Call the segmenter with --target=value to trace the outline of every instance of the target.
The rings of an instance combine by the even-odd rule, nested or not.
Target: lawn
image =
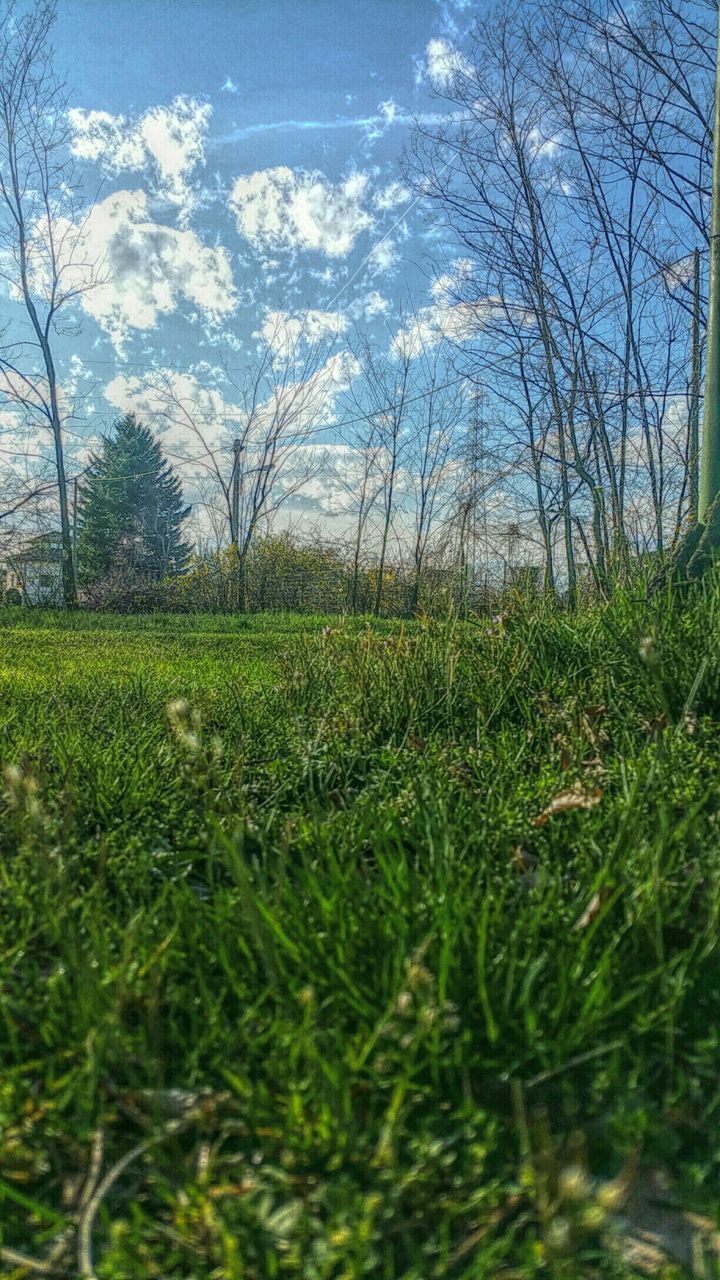
[[[720,579],[679,600],[630,593],[570,615],[547,605],[515,603],[501,619],[376,625],[305,618],[129,617],[0,612],[0,756],[6,768],[0,831],[0,1240],[5,1275],[190,1280],[315,1280],[634,1276],[655,1259],[653,1275],[718,1275],[706,1235],[720,1219],[720,970],[717,942],[720,895]],[[654,1239],[638,1242],[651,1211]]]

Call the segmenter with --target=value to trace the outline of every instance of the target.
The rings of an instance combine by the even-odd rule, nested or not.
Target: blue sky
[[[238,372],[256,349],[259,334],[289,323],[309,307],[315,314],[315,331],[334,338],[337,358],[353,323],[368,326],[387,347],[401,304],[429,305],[432,274],[452,252],[402,182],[398,160],[414,115],[448,110],[435,95],[472,19],[470,0],[205,0],[126,0],[111,6],[100,0],[59,0],[54,42],[57,70],[68,80],[72,150],[87,194],[98,193],[86,230],[87,258],[103,262],[105,281],[82,300],[80,334],[58,339],[59,365],[69,401],[78,409],[67,434],[71,470],[81,467],[90,447],[118,412],[131,406],[150,416],[157,406],[148,390],[158,368],[208,417],[238,400],[218,370],[224,359]],[[179,458],[193,447],[186,433],[162,427],[165,442]],[[17,327],[20,308],[7,298],[1,309]],[[330,422],[335,408],[331,393],[324,408]]]
[[[267,310],[329,306],[349,306],[360,316],[362,299],[376,292],[387,306],[386,320],[399,299],[425,301],[429,274],[442,251],[429,229],[422,205],[403,217],[411,198],[401,181],[398,161],[414,113],[444,109],[433,97],[426,50],[455,39],[471,20],[467,4],[421,0],[370,0],[366,3],[271,0],[213,0],[201,6],[189,0],[167,3],[127,0],[112,8],[96,0],[60,0],[55,42],[58,66],[68,72],[78,157],[89,188],[102,177],[101,203],[118,191],[146,201],[147,219],[186,232],[223,257],[239,301],[231,309],[229,280],[210,290],[213,322],[206,326],[201,287],[184,296],[180,281],[174,307],[159,312],[145,328],[130,313],[121,340],[97,306],[101,324],[87,318],[79,354],[129,365],[169,358],[180,368],[197,358],[198,344],[212,348],[247,343]],[[178,102],[186,104],[185,145],[197,144],[198,155],[175,184],[172,202],[153,155],[141,151],[136,164],[121,167],[118,144],[94,145],[84,133],[98,112],[121,120],[124,137],[142,129],[149,113],[164,111],[177,119]],[[325,230],[286,227],[277,238],[270,234],[271,210],[256,230],[252,210],[253,187],[284,221],[293,191],[312,186],[316,220]],[[240,214],[232,193],[240,181],[246,198]],[[349,286],[347,282],[381,239],[383,243]]]

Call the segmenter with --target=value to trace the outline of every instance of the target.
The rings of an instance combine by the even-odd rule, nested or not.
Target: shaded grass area
[[[664,1170],[677,1204],[719,1220],[720,996],[718,954],[720,763],[720,583],[711,581],[687,600],[624,598],[574,617],[521,602],[500,622],[365,625],[304,619],[122,619],[17,614],[0,629],[0,756],[9,767],[0,833],[0,1213],[7,1274],[26,1275],[12,1251],[33,1255],[63,1275],[198,1277],[425,1280],[429,1277],[634,1276],[624,1248],[631,1197],[652,1171]]]

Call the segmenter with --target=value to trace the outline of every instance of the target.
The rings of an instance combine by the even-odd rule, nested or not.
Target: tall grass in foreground
[[[351,1280],[428,1280],[432,1277],[631,1277],[642,1259],[630,1247],[647,1189],[664,1177],[677,1204],[717,1222],[720,1215],[719,837],[720,585],[713,579],[686,600],[623,598],[574,616],[520,603],[503,619],[376,628],[341,624],[294,631],[256,618],[244,629],[125,619],[98,632],[23,616],[0,633],[0,754],[8,767],[0,840],[0,1216],[6,1273],[23,1277],[22,1253],[64,1276]],[[696,1262],[656,1275],[717,1274],[694,1243]],[[683,1259],[678,1233],[664,1251]]]

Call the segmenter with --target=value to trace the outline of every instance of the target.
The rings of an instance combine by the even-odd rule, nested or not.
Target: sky
[[[96,199],[85,230],[87,257],[103,263],[104,280],[76,305],[80,331],[58,339],[59,364],[68,406],[75,406],[68,430],[69,470],[81,469],[98,437],[118,413],[132,407],[149,414],[157,407],[147,386],[159,369],[189,404],[194,397],[207,418],[233,404],[233,390],[220,371],[225,363],[239,375],[263,332],[281,331],[310,309],[314,334],[335,336],[334,382],[341,386],[353,375],[343,343],[353,324],[368,326],[378,342],[391,338],[401,304],[432,307],[432,279],[453,249],[402,180],[399,158],[416,114],[427,119],[450,109],[434,91],[443,89],[478,0],[197,0],[59,0],[54,42],[56,68],[68,81],[72,152],[86,193]],[[160,437],[178,462],[194,447],[185,429],[159,421]],[[18,303],[0,299],[0,319],[18,323]],[[320,514],[332,508],[316,484],[312,501]],[[332,424],[336,406],[331,393],[322,411]],[[0,434],[13,426],[0,405]]]

